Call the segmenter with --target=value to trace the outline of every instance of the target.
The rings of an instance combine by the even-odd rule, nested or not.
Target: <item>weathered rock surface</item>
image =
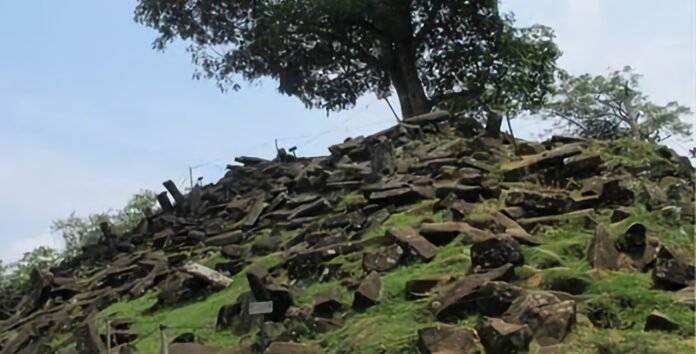
[[[497,318],[486,318],[482,326],[478,327],[478,332],[487,354],[508,354],[528,351],[527,350],[532,339],[532,332],[528,325],[523,324],[509,323]]]
[[[458,328],[442,324],[439,324],[434,327],[429,327],[418,330],[418,345],[422,354],[441,354],[445,353],[452,354],[484,354],[483,349],[475,332],[470,330]]]
[[[376,304],[381,300],[382,294],[382,282],[378,272],[373,271],[364,278],[356,292],[354,297],[353,308],[358,311],[362,311]]]

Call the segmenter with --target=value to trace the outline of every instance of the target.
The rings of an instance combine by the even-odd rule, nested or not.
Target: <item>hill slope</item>
[[[82,256],[49,272],[35,272],[33,289],[21,299],[4,299],[15,310],[10,318],[0,318],[0,347],[3,353],[92,353],[105,351],[107,333],[113,352],[159,353],[161,325],[170,340],[207,344],[172,344],[169,353],[516,353],[678,353],[694,351],[694,172],[688,160],[663,147],[632,141],[596,142],[557,136],[542,144],[517,140],[518,158],[508,136],[498,139],[479,136],[475,122],[436,111],[368,137],[361,137],[330,147],[331,156],[301,159],[282,153],[273,161],[242,157],[218,183],[195,188],[186,196],[166,184],[175,202],[173,206],[161,195],[162,209],[127,235],[113,235],[105,228],[104,242],[87,248]],[[272,313],[249,317],[250,302],[273,300]]]

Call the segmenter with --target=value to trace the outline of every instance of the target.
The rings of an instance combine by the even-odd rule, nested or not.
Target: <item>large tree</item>
[[[371,91],[384,98],[394,89],[397,94],[404,118],[429,111],[435,98],[464,93],[473,96],[481,94],[505,78],[519,78],[524,75],[531,85],[525,85],[530,92],[543,92],[548,84],[548,73],[553,68],[558,52],[550,37],[532,35],[512,27],[512,18],[499,15],[497,0],[461,1],[426,0],[219,0],[139,0],[135,13],[136,20],[159,31],[159,36],[153,46],[163,50],[173,39],[182,39],[190,44],[189,50],[199,69],[194,76],[216,79],[221,88],[239,90],[239,78],[249,81],[270,77],[279,81],[279,92],[297,97],[308,107],[334,111],[352,107],[360,96]]]
[[[621,70],[611,71],[607,76],[599,75],[595,76],[588,74],[576,76],[560,71],[559,81],[552,99],[545,105],[543,116],[548,119],[555,119],[571,133],[590,138],[601,139],[610,139],[625,136],[645,140],[659,142],[673,136],[689,136],[691,132],[691,124],[684,122],[681,118],[692,113],[689,107],[683,106],[676,102],[670,102],[665,105],[659,105],[650,101],[648,97],[639,88],[640,76],[628,65]]]

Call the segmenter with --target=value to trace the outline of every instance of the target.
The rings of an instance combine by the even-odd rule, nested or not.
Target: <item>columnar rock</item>
[[[501,235],[474,243],[471,248],[471,259],[473,268],[486,269],[490,269],[497,268],[509,263],[518,266],[524,264],[524,257],[518,242],[508,236]]]
[[[376,304],[381,300],[382,294],[382,282],[378,272],[373,271],[364,278],[356,292],[354,297],[353,308],[358,311],[362,311]]]

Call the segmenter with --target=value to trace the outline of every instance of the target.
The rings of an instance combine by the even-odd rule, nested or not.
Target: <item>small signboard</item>
[[[265,314],[272,313],[273,311],[273,302],[271,301],[267,301],[263,302],[253,302],[249,303],[249,314],[252,315]]]

